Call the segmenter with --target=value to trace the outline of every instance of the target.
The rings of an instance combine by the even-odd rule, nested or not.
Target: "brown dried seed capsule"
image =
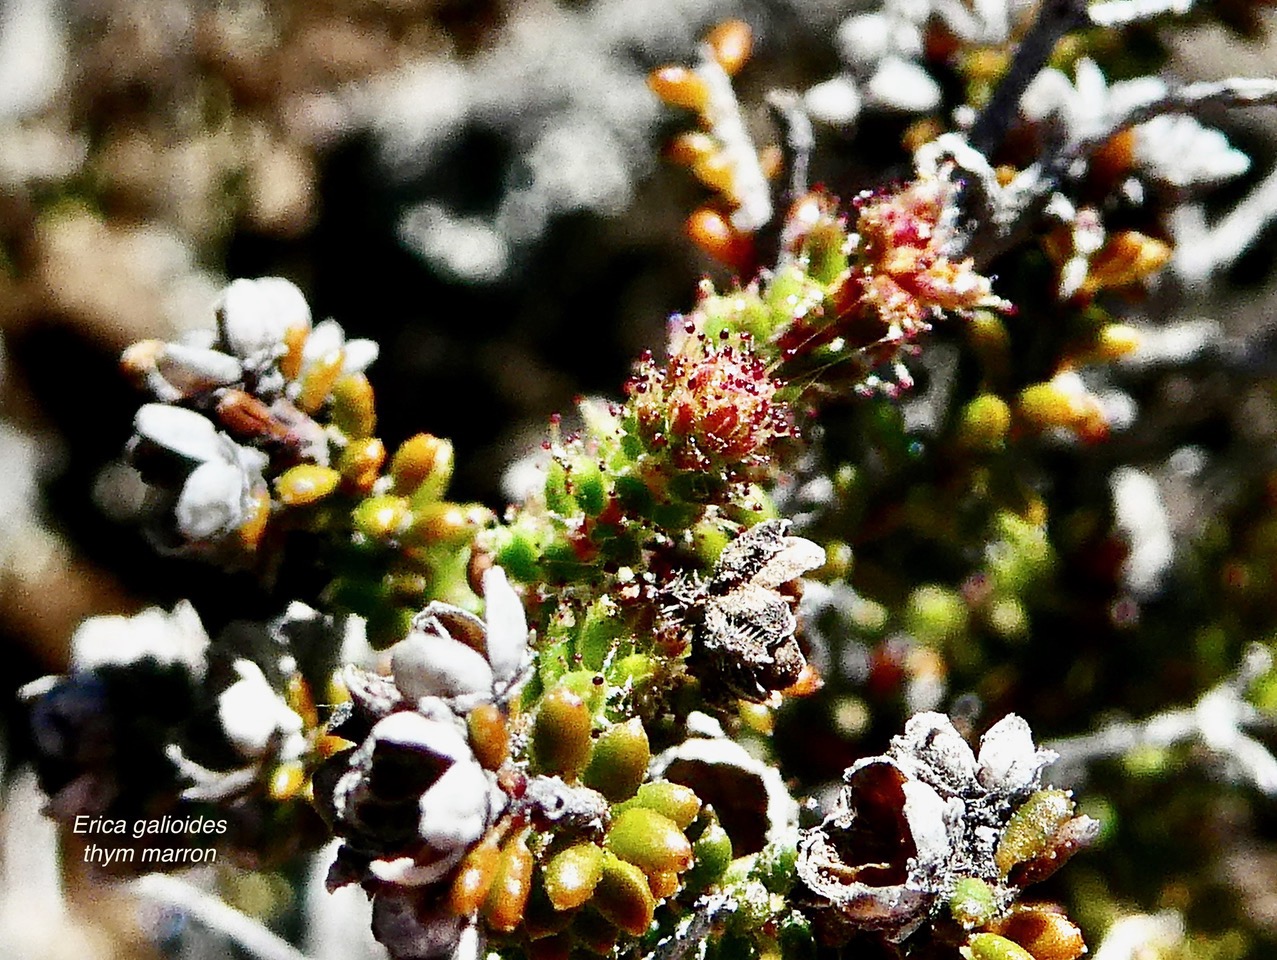
[[[241,439],[256,439],[265,438],[283,441],[288,435],[288,427],[277,419],[261,400],[242,390],[233,389],[224,391],[217,402],[216,415],[219,422],[232,435]]]
[[[708,87],[702,78],[689,68],[677,65],[670,65],[656,69],[649,74],[647,80],[648,86],[661,100],[670,105],[701,111],[707,105],[709,97]]]
[[[496,832],[491,830],[466,856],[458,867],[449,893],[448,909],[457,915],[468,916],[476,912],[485,901],[496,878],[501,853]]]
[[[530,743],[532,755],[537,766],[542,772],[559,774],[567,778],[575,777],[588,760],[591,747],[591,718],[589,708],[580,696],[563,686],[556,686],[544,695],[533,723]]]
[[[359,438],[372,436],[376,426],[375,400],[372,385],[363,373],[342,376],[332,387],[333,404],[331,412],[332,423],[348,437]]]
[[[511,932],[521,922],[528,899],[533,874],[534,858],[527,845],[527,838],[531,829],[524,829],[506,843],[500,852],[495,876],[483,906],[483,912],[490,926],[501,932]]]
[[[636,865],[622,861],[610,852],[605,852],[601,878],[591,903],[604,917],[623,931],[633,936],[638,936],[646,932],[654,917],[655,903],[645,876]]]
[[[497,770],[510,757],[510,746],[507,722],[504,712],[493,703],[483,703],[472,709],[467,717],[467,723],[470,742],[476,758],[483,767],[490,770]]]
[[[736,74],[749,58],[752,50],[752,30],[743,20],[733,19],[718,24],[706,37],[706,42],[711,49],[715,60],[729,76]]]
[[[1038,906],[1024,906],[1015,909],[997,925],[995,932],[1019,944],[1031,953],[1036,960],[1077,960],[1087,949],[1080,929],[1065,915],[1048,907]]]
[[[642,783],[651,759],[650,747],[646,731],[638,718],[633,718],[623,723],[614,725],[603,732],[594,743],[589,762],[582,775],[583,783],[601,793],[611,802],[622,802],[634,795]]]
[[[606,847],[621,859],[634,864],[647,873],[683,872],[693,864],[692,844],[675,822],[651,809],[636,806],[622,811],[615,817],[605,840]]]
[[[543,868],[543,880],[546,893],[553,907],[559,911],[570,910],[583,905],[590,899],[602,875],[604,850],[594,843],[584,842],[572,846],[555,855]]]
[[[285,471],[275,482],[276,493],[280,501],[287,506],[305,506],[313,504],[330,495],[338,486],[341,476],[337,470],[313,464],[300,464]]]

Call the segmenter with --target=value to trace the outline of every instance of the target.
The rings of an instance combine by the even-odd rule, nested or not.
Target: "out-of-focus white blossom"
[[[218,696],[217,706],[219,720],[227,738],[245,759],[256,760],[270,752],[277,757],[291,759],[300,756],[305,751],[304,724],[302,718],[290,708],[267,681],[260,667],[250,660],[237,659],[232,666],[240,678]]]
[[[1166,114],[1138,125],[1134,130],[1135,142],[1134,151],[1137,164],[1155,178],[1171,186],[1182,189],[1215,185],[1244,174],[1250,167],[1250,158],[1232,146],[1220,131],[1205,127],[1194,118],[1183,114]]]
[[[154,606],[132,616],[113,615],[92,617],[82,622],[71,637],[71,669],[87,671],[110,665],[122,666],[150,658],[160,664],[183,664],[195,678],[203,675],[209,639],[198,614],[190,602],[184,600],[178,602],[170,613]]]

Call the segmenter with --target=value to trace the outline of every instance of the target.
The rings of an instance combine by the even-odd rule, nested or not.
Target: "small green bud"
[[[967,929],[982,926],[990,920],[996,911],[997,907],[993,892],[987,884],[978,878],[964,877],[957,882],[948,904],[952,917]]]
[[[545,892],[556,911],[571,910],[584,904],[591,898],[602,876],[605,851],[594,843],[577,843],[555,855],[543,868]]]
[[[718,882],[731,863],[733,851],[731,840],[715,816],[692,845],[695,862],[685,879],[687,887],[692,890],[699,890]]]
[[[979,933],[972,936],[967,945],[959,950],[967,960],[1035,960],[1032,954],[1015,942],[996,934],[988,933]]]
[[[682,872],[691,866],[693,859],[691,844],[680,828],[670,819],[653,810],[643,807],[633,807],[616,814],[605,840],[606,847],[622,860],[634,864],[647,873]]]
[[[539,769],[547,773],[558,774],[570,779],[576,776],[588,760],[591,748],[591,715],[589,707],[579,695],[562,685],[557,685],[546,692],[542,700],[533,723],[530,743],[532,755]]]
[[[587,516],[596,516],[602,513],[607,503],[607,485],[606,480],[597,462],[590,458],[582,458],[575,465],[573,476],[573,489],[577,502]]]
[[[651,756],[647,734],[639,718],[632,718],[626,722],[614,725],[603,732],[595,741],[589,762],[582,776],[583,783],[604,795],[609,801],[620,802],[633,796],[643,782]]]
[[[974,398],[966,404],[961,413],[957,431],[957,439],[962,445],[975,450],[994,451],[1003,446],[1011,421],[1010,407],[1003,399],[993,394],[985,393]]]
[[[412,519],[407,502],[404,498],[393,496],[376,496],[367,498],[357,505],[352,513],[352,520],[355,530],[374,541],[387,541],[395,539],[404,531]]]
[[[935,584],[925,584],[915,589],[910,595],[905,613],[906,628],[920,642],[929,646],[940,647],[962,636],[966,632],[968,621],[968,609],[963,599],[957,592]]]
[[[333,424],[350,438],[371,438],[376,426],[376,418],[373,388],[364,374],[355,374],[342,377],[333,385],[331,417]]]

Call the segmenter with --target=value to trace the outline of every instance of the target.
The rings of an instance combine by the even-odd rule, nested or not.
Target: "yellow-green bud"
[[[557,911],[571,910],[582,905],[590,899],[602,876],[605,851],[594,843],[584,842],[570,847],[553,856],[543,869],[543,880],[546,894]]]
[[[305,506],[313,504],[328,496],[335,491],[341,479],[341,475],[337,470],[313,464],[300,464],[285,471],[275,482],[276,493],[280,501],[287,506]]]
[[[995,852],[995,863],[1005,877],[1015,865],[1034,859],[1047,851],[1049,843],[1063,824],[1074,817],[1075,806],[1069,792],[1054,789],[1036,791],[1011,815]]]
[[[614,725],[603,732],[594,743],[589,762],[582,775],[583,783],[604,795],[609,801],[620,802],[633,796],[643,782],[651,756],[649,743],[645,728],[639,718],[632,718],[624,723]]]
[[[1015,942],[996,934],[988,933],[979,933],[972,936],[965,947],[960,951],[967,960],[1035,960],[1032,954]]]
[[[639,936],[646,932],[654,917],[655,902],[643,871],[636,865],[623,861],[609,851],[605,851],[601,878],[592,899],[592,905],[609,921],[623,931],[633,936]]]
[[[382,495],[368,498],[359,503],[352,513],[352,521],[355,529],[370,539],[376,541],[387,541],[397,539],[404,531],[412,520],[407,501],[401,497]]]
[[[341,377],[332,387],[333,404],[331,413],[332,423],[350,438],[372,437],[376,426],[376,415],[373,389],[366,376],[361,373]]]
[[[686,871],[693,861],[692,846],[683,832],[674,821],[649,808],[635,806],[620,812],[614,819],[605,841],[607,848],[623,860],[634,864],[647,873]]]
[[[622,811],[636,807],[646,808],[657,812],[677,825],[681,830],[687,828],[693,822],[700,811],[701,801],[692,789],[683,785],[667,781],[654,781],[640,785],[634,798],[618,806],[615,810]]]
[[[965,877],[956,883],[948,905],[952,916],[962,925],[967,928],[982,926],[990,920],[996,911],[997,905],[992,889],[983,881],[977,878]]]
[[[580,696],[564,686],[556,685],[544,695],[533,723],[530,746],[534,762],[541,771],[561,775],[570,779],[577,775],[589,758],[591,747],[591,717],[589,707]]]

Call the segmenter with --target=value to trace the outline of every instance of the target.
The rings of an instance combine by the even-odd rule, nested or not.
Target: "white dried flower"
[[[529,658],[527,622],[521,602],[500,567],[494,567],[485,572],[483,582],[486,609],[483,621],[456,606],[434,601],[414,618],[412,631],[392,649],[392,667],[397,688],[410,699],[441,698],[462,713],[481,703],[507,698],[521,681]]]

